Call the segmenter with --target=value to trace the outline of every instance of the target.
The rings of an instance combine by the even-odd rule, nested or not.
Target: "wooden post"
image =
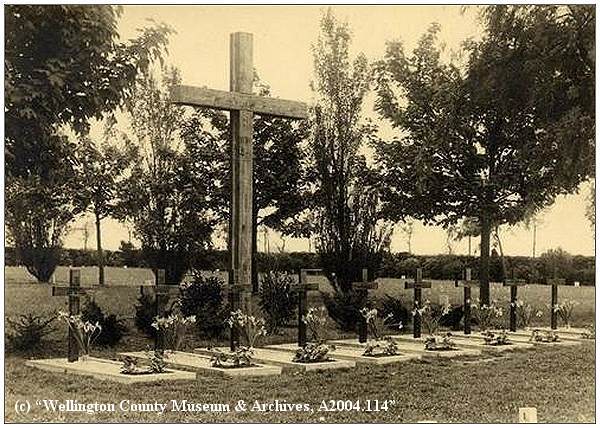
[[[303,322],[303,318],[307,312],[307,292],[305,288],[298,291],[298,346],[302,347],[306,346],[307,342],[307,325]],[[305,273],[301,268],[298,273],[299,277],[299,284],[304,284],[307,282]]]
[[[80,301],[79,288],[81,284],[80,269],[69,269],[69,288],[68,297],[69,315],[74,316],[80,314]],[[78,361],[79,355],[79,344],[76,337],[76,334],[71,326],[69,326],[68,335],[68,357],[67,355],[68,362],[73,362]]]
[[[302,348],[306,346],[307,342],[307,327],[302,318],[307,314],[307,307],[308,291],[313,290],[318,290],[318,283],[308,283],[307,275],[312,274],[320,273],[322,269],[299,269],[298,274],[298,284],[292,286],[290,291],[298,294],[298,346]]]
[[[229,236],[230,264],[230,272],[234,272],[233,284],[251,284],[252,280],[251,272],[252,248],[253,176],[252,172],[253,164],[253,112],[247,109],[231,110],[230,121],[232,141],[230,162],[231,172],[230,227]],[[253,59],[252,34],[240,32],[230,34],[230,90],[235,93],[252,94],[254,73],[253,66]],[[237,296],[233,301],[237,302]]]
[[[362,270],[362,282],[353,282],[351,285],[353,289],[357,290],[361,295],[366,300],[368,296],[368,291],[372,289],[377,289],[378,286],[376,282],[370,282],[368,276],[368,269],[364,268]],[[359,314],[358,331],[359,343],[366,343],[368,338],[368,328],[366,319]]]
[[[230,270],[229,277],[229,287],[230,285],[228,296],[229,298],[230,312],[233,312],[239,309],[240,304],[239,299],[239,292],[235,285],[235,274],[233,270]],[[239,343],[239,333],[238,329],[234,325],[230,329],[230,349],[232,352],[236,350]]]
[[[366,319],[364,317],[360,317],[360,320],[358,328],[359,338],[359,343],[366,343],[368,336],[368,327]],[[368,280],[368,271],[365,267],[362,270],[362,282],[367,284]],[[368,293],[365,289],[364,292],[365,296]]]
[[[550,280],[551,288],[551,308],[550,312],[551,320],[551,329],[555,331],[558,327],[558,312],[556,312],[554,308],[558,305],[558,285],[565,285],[565,278],[558,278],[557,271],[555,267],[554,277]]]
[[[414,306],[415,314],[413,318],[413,338],[421,338],[421,316],[418,311],[422,306],[422,290],[419,286],[415,286],[414,291]],[[418,283],[422,281],[422,268],[417,268],[416,274],[416,278],[415,283]]]
[[[431,281],[423,281],[422,268],[417,268],[414,282],[405,282],[405,289],[414,288],[414,306],[413,327],[413,338],[421,338],[421,317],[418,310],[422,307],[422,288],[431,288]]]
[[[510,324],[509,328],[511,332],[516,332],[517,328],[517,316],[516,312],[517,294],[517,287],[515,286],[511,286],[510,289],[510,300],[511,304],[510,311]]]
[[[164,316],[165,308],[165,299],[168,299],[168,295],[165,295],[158,290],[158,286],[165,285],[166,281],[166,274],[164,269],[158,269],[156,272],[156,286],[157,284],[155,295],[155,315],[159,318]],[[163,333],[158,329],[155,336],[155,341],[154,345],[155,351],[164,351],[165,342]]]
[[[464,297],[463,304],[464,334],[471,334],[472,329],[471,328],[472,319],[471,312],[471,288],[479,286],[479,281],[472,280],[472,272],[471,268],[465,268],[463,275],[463,280],[456,281],[456,286],[463,287]]]
[[[509,330],[513,332],[517,332],[517,293],[518,287],[526,285],[526,281],[519,279],[510,279],[504,281],[504,286],[510,286],[510,302],[509,325]]]

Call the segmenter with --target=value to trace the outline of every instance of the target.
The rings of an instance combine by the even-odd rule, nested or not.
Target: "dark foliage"
[[[156,301],[155,297],[149,294],[143,294],[138,297],[137,303],[135,306],[135,325],[138,330],[148,337],[152,338],[156,338],[156,331],[152,326],[153,320],[156,315]]]
[[[450,328],[452,330],[461,330],[461,323],[464,313],[462,305],[458,306],[454,306],[450,308],[450,312],[442,317],[440,320],[440,324],[441,326]]]
[[[357,321],[361,318],[360,310],[365,307],[370,306],[368,297],[361,293],[352,291],[346,292],[335,291],[333,294],[325,293],[321,293],[325,307],[326,307],[329,315],[336,323],[342,331],[357,331]]]
[[[29,313],[20,315],[16,320],[11,319],[7,319],[7,347],[8,351],[31,353],[39,351],[43,348],[47,337],[57,329],[52,325],[56,318],[56,315],[36,315]]]
[[[297,299],[296,295],[290,292],[292,284],[295,282],[292,277],[280,272],[266,272],[261,279],[259,293],[259,304],[265,316],[267,327],[269,333],[277,333],[279,328],[286,325],[294,316]]]
[[[182,285],[180,291],[180,298],[181,310],[184,316],[196,315],[196,329],[198,334],[203,337],[214,338],[220,337],[224,330],[224,321],[227,316],[227,308],[224,302],[223,294],[224,282],[219,278],[215,276],[203,277],[199,273],[195,273],[191,282]]]
[[[407,304],[403,302],[401,298],[396,297],[386,294],[378,303],[382,316],[386,316],[391,315],[390,324],[397,328],[402,325],[404,330],[409,325],[412,319],[411,312],[412,308],[410,302]]]
[[[106,315],[94,300],[88,300],[86,304],[81,312],[83,320],[93,323],[99,322],[102,330],[94,342],[97,344],[104,347],[113,347],[121,340],[127,329],[122,320],[119,320],[115,314]]]

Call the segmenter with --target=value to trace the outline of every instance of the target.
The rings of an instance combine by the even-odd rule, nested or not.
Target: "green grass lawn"
[[[576,347],[558,346],[512,353],[503,358],[491,359],[487,358],[426,362],[413,361],[390,366],[305,374],[297,373],[266,379],[229,380],[205,377],[199,380],[126,386],[73,375],[60,375],[24,367],[25,356],[8,355],[5,361],[5,420],[13,422],[51,421],[56,422],[326,422],[412,422],[422,420],[435,420],[439,422],[516,422],[518,407],[537,407],[540,422],[594,422],[595,349],[590,343]],[[180,400],[202,403],[235,403],[239,400],[269,402],[275,400],[311,404],[315,412],[279,413],[275,412],[189,413],[168,412],[164,415],[125,412],[89,414],[50,413],[34,408],[27,416],[15,413],[16,400],[76,399],[82,402],[144,402]],[[115,313],[127,319],[130,331],[115,349],[94,349],[92,355],[115,359],[119,351],[142,350],[152,342],[141,336],[131,324],[139,289],[135,286],[153,277],[149,270],[109,268],[107,274],[109,284],[131,283],[131,287],[102,289],[95,293],[96,300],[106,313]],[[49,313],[57,309],[67,309],[67,298],[51,296],[50,285],[35,284],[22,268],[5,268],[5,316],[10,317],[28,312]],[[364,400],[395,400],[387,412],[371,413],[341,412],[317,412],[321,400]],[[560,287],[560,297],[578,300],[575,325],[586,325],[594,320],[594,287]],[[461,290],[448,281],[434,281],[433,288],[424,292],[434,303],[446,295],[455,305],[462,302]],[[65,356],[66,328],[60,327],[38,357]],[[520,297],[540,307],[549,301],[549,289],[545,286],[529,286],[520,290]],[[412,297],[399,280],[383,279],[376,293],[403,296],[408,303]],[[280,335],[265,338],[270,343],[294,341],[296,332],[295,328],[285,328]],[[507,290],[494,284],[491,295],[500,301],[508,301]],[[95,282],[96,268],[83,268],[82,284]],[[184,345],[187,350],[209,343],[191,335]],[[59,268],[56,281],[67,281],[68,268]],[[349,336],[332,330],[329,338]],[[312,293],[312,304],[319,304],[318,293]],[[323,290],[328,288],[325,278],[319,278]]]
[[[233,380],[206,377],[193,381],[124,385],[71,375],[59,375],[25,367],[22,358],[10,357],[6,360],[5,420],[12,422],[296,422],[413,422],[423,420],[434,420],[440,422],[517,422],[518,407],[537,407],[539,422],[595,422],[595,396],[595,355],[592,343],[574,347],[560,346],[511,353],[508,357],[489,360],[458,359],[451,361],[442,360],[430,362],[413,361],[389,366],[317,373],[291,374],[272,378]],[[186,400],[199,403],[229,403],[233,409],[238,400],[267,402],[309,403],[315,412],[275,412],[181,413],[168,411],[164,414],[123,412],[90,414],[48,413],[34,406],[28,415],[18,415],[14,409],[16,400],[29,400],[33,403],[41,399],[76,399],[83,403],[117,403],[121,400],[142,403],[158,401],[168,403],[172,400]],[[394,400],[386,412],[317,412],[322,400]]]

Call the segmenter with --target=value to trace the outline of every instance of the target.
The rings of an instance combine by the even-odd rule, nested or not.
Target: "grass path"
[[[9,422],[287,422],[413,422],[421,420],[434,420],[440,422],[516,422],[518,407],[537,407],[539,422],[593,422],[595,418],[595,351],[592,343],[579,346],[548,346],[533,350],[511,353],[509,357],[482,361],[460,359],[452,361],[441,360],[432,362],[412,361],[389,366],[320,373],[293,374],[267,379],[228,380],[208,377],[195,381],[186,381],[128,386],[70,375],[60,375],[27,368],[22,357],[6,357],[5,420]],[[142,403],[186,400],[199,403],[230,403],[232,410],[237,400],[271,402],[275,400],[311,404],[315,412],[275,412],[181,413],[168,411],[164,414],[127,412],[89,414],[49,413],[36,407],[27,415],[17,415],[14,408],[16,400],[29,400],[33,404],[36,399],[78,400],[83,403],[100,402],[118,404],[120,400]],[[386,413],[339,412],[317,412],[321,400],[368,400],[396,400]]]

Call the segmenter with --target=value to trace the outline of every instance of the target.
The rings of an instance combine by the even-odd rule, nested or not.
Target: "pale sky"
[[[239,31],[254,33],[254,64],[262,80],[270,84],[274,96],[310,102],[311,94],[309,87],[313,69],[311,46],[317,39],[322,6],[125,6],[119,29],[122,38],[135,37],[135,29],[147,25],[146,19],[165,22],[178,32],[170,38],[168,63],[181,69],[183,83],[226,90],[229,84],[229,33]],[[478,37],[479,30],[475,17],[475,9],[471,8],[462,14],[459,6],[431,6],[333,6],[334,13],[339,19],[348,21],[353,32],[352,53],[363,52],[370,61],[382,58],[387,40],[401,39],[410,50],[432,22],[438,22],[442,29],[440,37],[449,50],[458,48],[460,42],[469,37]],[[554,205],[545,212],[537,229],[537,254],[559,246],[573,254],[594,255],[594,239],[588,222],[584,215],[588,185],[584,184],[578,195],[559,197]],[[441,228],[416,225],[412,241],[412,252],[418,254],[447,253],[445,233]],[[503,233],[503,245],[507,255],[532,255],[532,231],[516,227]],[[104,248],[115,249],[128,237],[127,228],[110,219],[104,221],[103,240]],[[77,229],[89,222],[88,248],[95,246],[95,230],[91,219],[78,219],[65,242],[66,247],[83,248],[83,231]],[[287,239],[285,247],[286,251],[300,251],[309,249],[307,240]],[[406,241],[398,230],[392,238],[392,251],[402,251],[407,249]],[[467,254],[467,240],[454,244],[454,253]],[[270,233],[270,249],[275,249],[281,242],[276,233]],[[365,107],[365,115],[377,119],[370,100]],[[473,239],[472,248],[477,249],[478,239]]]

